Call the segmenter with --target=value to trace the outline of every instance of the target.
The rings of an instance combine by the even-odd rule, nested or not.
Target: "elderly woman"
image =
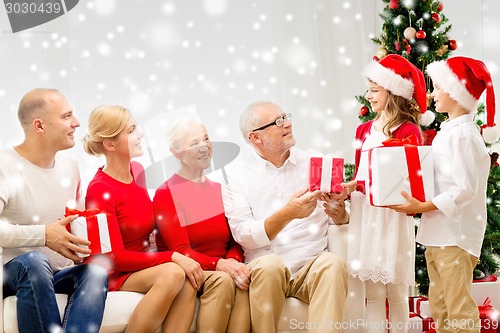
[[[129,110],[121,106],[103,105],[95,109],[90,116],[88,126],[89,131],[84,140],[84,148],[87,153],[98,156],[105,155],[106,166],[98,169],[87,190],[86,203],[87,208],[99,208],[107,213],[109,223],[118,223],[123,243],[124,250],[117,251],[109,256],[111,263],[109,274],[109,290],[132,291],[146,293],[136,307],[127,326],[126,332],[155,332],[161,327],[161,332],[188,332],[194,315],[196,292],[200,287],[197,283],[201,280],[202,270],[198,263],[188,257],[172,251],[150,252],[149,236],[155,228],[153,206],[146,189],[139,186],[136,182],[136,176],[142,174],[142,166],[138,163],[130,160],[143,154],[141,140],[143,136]]]
[[[167,134],[171,152],[180,164],[180,170],[157,189],[153,202],[158,229],[167,248],[185,255],[197,261],[203,269],[203,285],[200,291],[200,305],[197,323],[197,332],[211,332],[220,333],[227,332],[244,333],[250,331],[250,319],[248,299],[248,289],[250,282],[250,267],[242,263],[243,256],[241,247],[233,240],[224,212],[221,193],[221,185],[206,178],[203,171],[211,165],[212,146],[205,126],[194,116],[184,116],[170,126]],[[164,246],[158,243],[159,250]]]

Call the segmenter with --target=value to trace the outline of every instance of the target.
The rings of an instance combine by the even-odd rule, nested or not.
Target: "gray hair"
[[[167,141],[167,145],[171,148],[178,148],[180,145],[180,143],[184,138],[186,134],[189,129],[196,125],[200,125],[206,127],[202,123],[200,119],[195,115],[186,115],[178,118],[168,126],[166,133]]]
[[[262,118],[255,112],[258,107],[269,105],[275,105],[275,103],[268,101],[256,101],[247,106],[243,111],[240,117],[240,130],[244,138],[248,142],[250,143],[249,136],[253,129],[259,126],[262,122]]]

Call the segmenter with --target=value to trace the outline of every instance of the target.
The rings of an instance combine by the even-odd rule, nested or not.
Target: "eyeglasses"
[[[275,125],[278,127],[282,127],[284,123],[285,120],[287,120],[291,122],[292,118],[291,112],[286,114],[278,118],[272,122],[262,126],[253,130],[252,131],[252,132],[262,130],[267,128],[273,125]]]

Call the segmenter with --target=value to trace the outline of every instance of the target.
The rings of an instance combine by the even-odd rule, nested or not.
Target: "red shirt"
[[[108,224],[118,223],[122,239],[124,249],[113,253],[109,256],[113,264],[113,270],[109,271],[109,291],[118,290],[131,273],[171,261],[172,251],[160,252],[150,252],[150,245],[149,238],[155,227],[153,207],[146,189],[137,185],[135,179],[129,184],[118,181],[99,169],[88,187],[86,198],[86,208],[98,208],[108,213]],[[131,162],[131,171],[134,176],[142,173],[143,168],[138,162]]]
[[[198,183],[187,180],[175,174],[157,189],[153,202],[156,221],[161,238],[158,239],[158,249],[165,249],[165,247],[194,259],[200,264],[203,270],[215,270],[218,260],[222,258],[233,258],[241,262],[243,258],[242,248],[232,238],[223,207],[220,184],[207,179],[202,183]],[[161,239],[166,243],[162,244]]]

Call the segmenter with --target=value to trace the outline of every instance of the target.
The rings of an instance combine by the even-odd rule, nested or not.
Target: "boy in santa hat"
[[[494,125],[495,103],[494,92],[490,74],[482,61],[464,57],[455,57],[444,61],[440,61],[429,64],[426,70],[433,81],[434,89],[432,93],[437,112],[448,114],[449,118],[441,124],[441,129],[432,143],[434,160],[435,196],[431,201],[421,202],[404,192],[403,196],[409,201],[405,204],[391,207],[399,212],[412,213],[423,213],[417,235],[417,241],[426,246],[427,267],[430,280],[429,299],[431,310],[438,332],[480,332],[480,323],[477,305],[470,294],[474,268],[479,258],[486,225],[486,188],[490,165],[490,159],[484,141],[491,142],[498,140],[500,131]],[[473,122],[478,100],[486,89],[486,101],[487,121],[481,137],[481,129]]]

